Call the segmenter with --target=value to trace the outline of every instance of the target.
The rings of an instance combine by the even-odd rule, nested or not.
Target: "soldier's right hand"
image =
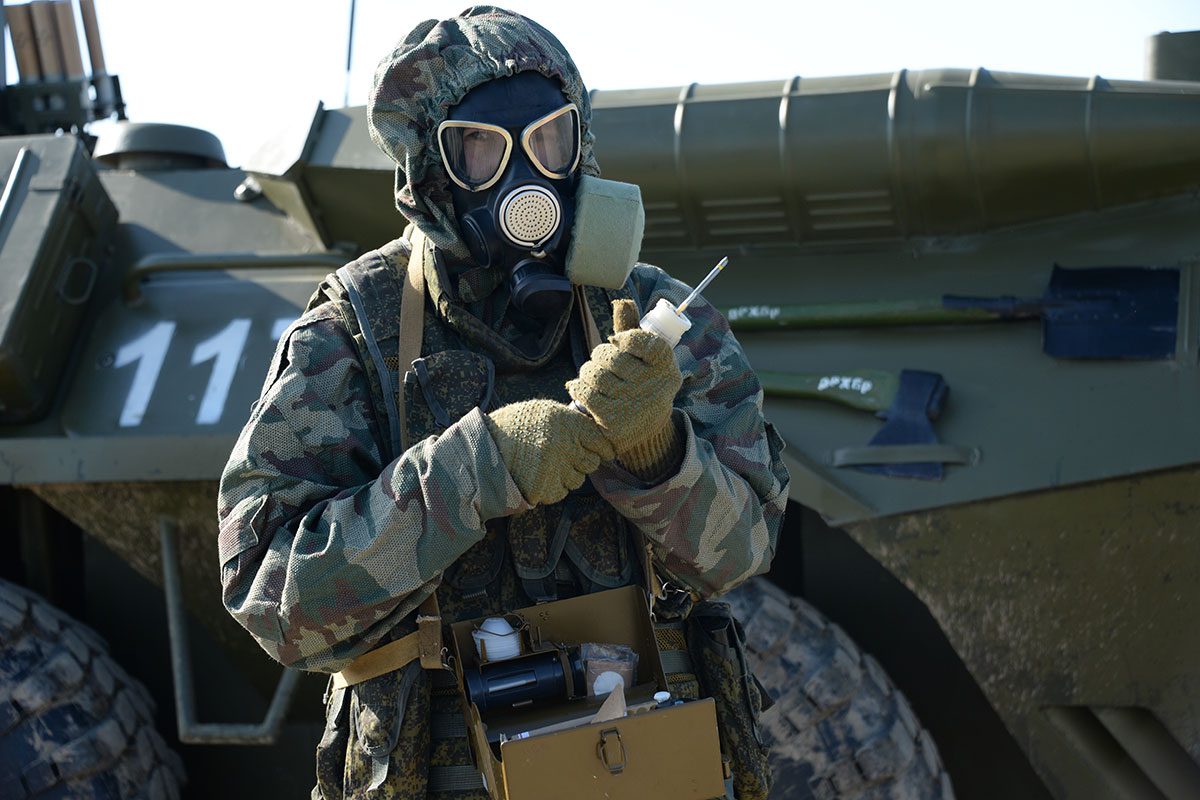
[[[616,456],[604,432],[593,420],[563,404],[549,399],[535,399],[506,405],[486,415],[485,420],[509,471],[526,500],[534,505],[554,503],[564,498],[568,492],[579,487],[587,476],[603,462]]]

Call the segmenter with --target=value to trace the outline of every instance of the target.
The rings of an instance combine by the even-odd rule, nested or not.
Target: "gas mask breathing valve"
[[[558,313],[563,306],[570,291],[570,284],[542,250],[533,249],[541,246],[558,232],[562,216],[561,203],[554,192],[532,183],[518,187],[504,196],[499,205],[497,215],[501,234],[516,246],[523,248],[531,248],[530,257],[520,258],[511,270],[510,290],[517,307],[536,317],[546,318]]]
[[[501,233],[516,246],[534,248],[543,243],[557,231],[561,221],[562,213],[561,203],[553,192],[539,186],[530,184],[518,187],[503,198],[498,209],[499,222]]]

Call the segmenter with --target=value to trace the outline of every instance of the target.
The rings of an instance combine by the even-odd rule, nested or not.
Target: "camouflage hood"
[[[470,259],[454,217],[449,178],[444,169],[436,137],[437,127],[469,90],[484,82],[526,71],[537,71],[560,82],[564,95],[580,109],[582,132],[581,172],[597,176],[599,172],[592,150],[589,97],[573,61],[559,40],[542,26],[518,14],[492,6],[475,6],[446,21],[426,20],[409,33],[378,65],[367,109],[371,139],[396,163],[395,200],[398,211],[423,231],[433,244],[455,260]]]

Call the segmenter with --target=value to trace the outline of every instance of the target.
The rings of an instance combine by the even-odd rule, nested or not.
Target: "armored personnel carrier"
[[[765,385],[767,413],[786,440],[792,499],[772,571],[731,595],[775,707],[764,714],[780,798],[937,797],[1183,798],[1200,796],[1200,547],[1200,430],[1193,410],[1200,401],[1200,33],[1155,36],[1145,82],[949,70],[594,93],[594,128],[604,176],[640,184],[647,214],[643,258],[692,283],[724,254],[733,265],[706,295],[725,310]],[[305,794],[321,718],[321,677],[279,672],[220,607],[216,542],[216,478],[258,392],[274,344],[326,272],[398,235],[401,221],[391,205],[392,166],[368,140],[363,108],[318,109],[309,126],[271,142],[243,168],[229,168],[215,136],[183,127],[127,122],[97,141],[85,132],[91,120],[124,115],[118,80],[105,72],[90,1],[80,0],[91,71],[58,3],[6,7],[21,80],[4,88],[0,167],[0,501],[7,512],[0,589],[0,797],[195,797]]]

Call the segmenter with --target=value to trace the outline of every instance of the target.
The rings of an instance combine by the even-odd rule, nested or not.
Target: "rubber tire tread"
[[[5,581],[0,581],[0,796],[7,800],[77,798],[108,800],[178,800],[185,779],[182,761],[166,744],[154,726],[155,704],[143,685],[129,676],[109,655],[107,645],[94,631],[57,609],[39,595]]]
[[[954,800],[954,792],[931,735],[922,728],[908,702],[873,657],[862,652],[844,631],[801,598],[790,595],[764,578],[754,578],[723,597],[745,628],[751,666],[776,703],[760,717],[761,731],[770,745],[774,782],[770,798],[780,800]]]

